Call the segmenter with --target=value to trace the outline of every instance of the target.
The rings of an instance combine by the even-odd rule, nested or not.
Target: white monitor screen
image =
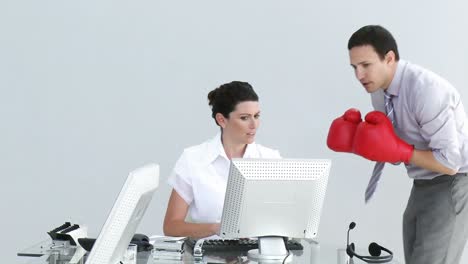
[[[130,173],[116,200],[108,217],[87,259],[86,264],[115,264],[120,262],[133,236],[140,221],[144,214],[159,183],[159,166],[155,164],[151,164],[138,169]]]
[[[233,238],[275,236],[297,238],[314,238],[317,234],[331,164],[331,160],[317,159],[232,159],[225,198],[222,218],[220,236]]]

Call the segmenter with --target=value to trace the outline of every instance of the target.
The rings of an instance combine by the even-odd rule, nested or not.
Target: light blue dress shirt
[[[449,82],[438,75],[430,71],[412,63],[400,60],[394,77],[386,93],[392,94],[395,119],[394,125],[396,134],[407,143],[414,145],[415,149],[424,150],[432,150],[435,159],[445,166],[460,172],[468,172],[468,121],[459,93]],[[424,169],[414,165],[406,165],[409,177],[416,179],[431,179],[442,174]],[[384,96],[383,89],[371,94],[372,102],[374,109],[385,113]]]

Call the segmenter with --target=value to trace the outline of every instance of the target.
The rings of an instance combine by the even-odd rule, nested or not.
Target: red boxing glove
[[[332,123],[330,127],[327,139],[327,146],[332,150],[339,152],[352,152],[353,148],[353,143],[356,130],[358,126],[362,121],[360,110],[352,108],[345,112],[342,116],[335,119]]]
[[[354,140],[353,152],[367,159],[375,161],[392,163],[401,162],[409,163],[414,150],[414,147],[403,141],[395,134],[392,123],[384,113],[377,111],[372,111],[366,115],[365,122],[362,122],[357,128]]]

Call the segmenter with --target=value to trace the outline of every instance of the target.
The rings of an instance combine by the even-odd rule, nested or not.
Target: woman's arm
[[[173,189],[169,200],[167,209],[164,221],[163,230],[165,235],[170,236],[182,236],[191,237],[196,239],[206,237],[217,234],[219,232],[220,224],[218,223],[208,223],[204,224],[194,223],[190,223],[184,222],[188,211],[189,206],[179,194]]]

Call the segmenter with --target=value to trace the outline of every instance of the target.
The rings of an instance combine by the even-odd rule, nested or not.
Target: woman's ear
[[[215,115],[215,119],[218,124],[221,128],[225,128],[226,126],[226,118],[222,115],[224,114],[218,113]]]

